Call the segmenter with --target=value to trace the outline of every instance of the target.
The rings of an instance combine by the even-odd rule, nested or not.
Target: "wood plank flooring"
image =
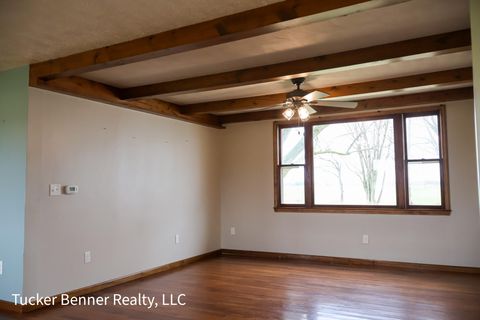
[[[198,262],[176,270],[101,291],[95,296],[111,296],[116,293],[126,296],[136,296],[140,293],[156,297],[157,301],[162,302],[162,294],[185,294],[186,306],[160,306],[149,310],[145,307],[133,306],[69,306],[46,309],[23,315],[0,314],[0,320],[21,319],[68,319],[72,320],[97,319],[125,320],[130,319],[191,319],[195,320],[238,319],[275,319],[324,320],[385,319],[480,320],[480,275],[460,274],[436,272],[420,272],[354,267],[336,267],[296,261],[283,261],[230,257],[224,256]]]

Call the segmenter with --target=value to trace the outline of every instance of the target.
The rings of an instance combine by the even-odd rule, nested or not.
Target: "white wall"
[[[218,137],[222,131],[41,90],[31,88],[28,119],[28,157],[24,296],[38,292],[42,295],[51,295],[127,275],[220,248],[219,179]],[[48,197],[49,183],[78,184],[80,191],[76,196]],[[82,263],[85,250],[91,250],[93,261],[89,264]],[[178,232],[181,236],[181,243],[175,246],[173,237]]]
[[[473,101],[447,103],[447,125],[450,171],[452,212],[450,216],[420,216],[302,213],[274,213],[273,208],[273,129],[271,121],[267,121],[230,125],[222,136],[221,210],[222,214],[222,248],[295,253],[343,257],[480,267],[480,233],[477,200]],[[364,245],[360,243],[362,234],[370,234],[370,245]],[[236,236],[230,236],[230,226],[236,226]]]
[[[112,279],[220,248],[284,252],[470,266],[480,266],[480,236],[475,173],[475,142],[472,101],[449,103],[447,107],[452,209],[452,216],[412,216],[273,213],[273,178],[272,121],[231,125],[225,130],[212,129],[59,94],[31,88],[29,105],[24,296],[34,294],[51,295]],[[73,196],[48,197],[48,183],[79,184],[80,193]],[[93,260],[91,264],[83,264],[83,253],[91,249]],[[361,245],[360,240],[363,233],[370,234],[370,245]],[[237,227],[237,235],[229,236],[230,225]],[[174,245],[175,233],[181,234],[181,244]],[[220,246],[220,220],[222,242]]]
[[[477,175],[480,171],[480,1],[476,0],[470,0],[470,24],[471,36],[472,58],[473,82],[475,113],[476,124],[477,158]],[[477,178],[480,185],[480,173]]]

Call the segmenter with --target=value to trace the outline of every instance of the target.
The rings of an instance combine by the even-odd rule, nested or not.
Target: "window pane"
[[[331,124],[313,126],[314,188],[314,204],[321,205],[396,205],[395,159],[394,148],[393,119],[378,120]]]
[[[296,127],[292,128],[285,128],[281,129],[281,164],[305,164],[304,134],[304,127]]]
[[[441,206],[441,191],[440,166],[438,162],[414,162],[408,164],[408,176],[409,198],[409,204],[414,205]]]
[[[281,204],[305,204],[304,178],[304,166],[299,166],[297,167],[281,167],[280,171],[281,195]]]
[[[438,159],[440,154],[439,149],[438,117],[437,115],[436,115],[430,115],[432,116],[410,117],[406,118],[407,152],[408,159]]]

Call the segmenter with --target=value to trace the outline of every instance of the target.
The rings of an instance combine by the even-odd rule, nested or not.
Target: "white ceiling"
[[[378,98],[395,96],[407,94],[412,94],[424,92],[428,92],[460,88],[469,87],[473,86],[470,80],[469,82],[454,84],[436,85],[432,85],[409,88],[377,92],[361,94],[352,95],[333,98],[326,98],[323,100],[342,101],[358,101],[366,99]],[[279,104],[271,106],[252,109],[249,109],[248,112],[253,112],[284,108],[284,104]],[[222,115],[242,113],[237,110],[233,111],[215,112],[211,113],[217,115]]]
[[[280,1],[277,0],[117,0],[0,0],[0,71],[18,66],[60,57],[149,35],[263,6]]]
[[[355,68],[350,68],[347,70],[339,70],[331,69],[312,76],[308,76],[302,88],[305,89],[315,89],[330,86],[377,80],[411,75],[415,74],[433,72],[468,67],[472,65],[471,55],[471,51],[466,51],[413,60],[408,60],[376,65],[360,65]],[[156,98],[178,104],[191,104],[219,100],[243,98],[244,97],[265,95],[291,91],[294,87],[289,79],[280,81],[249,85],[231,88],[175,95],[158,95]]]
[[[274,33],[183,53],[88,73],[83,75],[90,79],[120,87],[128,87],[179,79],[293,60],[397,41],[468,28],[469,22],[468,0],[413,0],[393,5],[356,13]]]
[[[468,0],[413,0],[402,2],[398,0],[374,0],[390,5],[346,15],[299,27],[220,45],[83,74],[87,78],[120,87],[127,87],[204,75],[299,59],[424,36],[469,28]],[[129,40],[269,4],[278,0],[81,0],[0,0],[0,69],[6,69],[17,65],[45,60]],[[471,52],[459,52],[411,60],[403,60],[389,63],[357,66],[346,70],[326,70],[306,78],[305,89],[382,79],[471,66]],[[160,99],[180,104],[187,104],[269,94],[290,91],[293,85],[287,80],[195,93],[156,96]],[[398,91],[348,98],[360,98],[399,94],[403,92]],[[410,92],[430,91],[432,87],[421,87]]]

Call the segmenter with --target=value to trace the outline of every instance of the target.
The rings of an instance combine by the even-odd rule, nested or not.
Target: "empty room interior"
[[[387,319],[480,320],[480,0],[0,0],[0,319],[113,319],[187,319],[383,320]]]

